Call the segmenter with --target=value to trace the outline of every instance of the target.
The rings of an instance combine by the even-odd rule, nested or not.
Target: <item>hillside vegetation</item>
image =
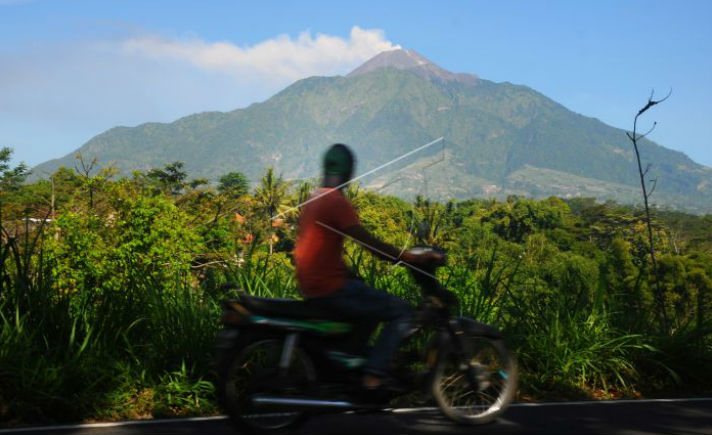
[[[302,201],[313,186],[287,183],[269,169],[254,190],[249,190],[245,178],[235,173],[223,177],[218,189],[189,178],[180,163],[116,179],[107,171],[82,175],[61,168],[48,180],[22,184],[23,170],[8,167],[9,150],[2,160],[0,192],[0,423],[7,424],[205,414],[216,413],[210,348],[219,325],[219,301],[231,295],[220,289],[223,282],[236,281],[251,295],[297,297],[292,260],[296,213],[270,226],[270,213]],[[520,400],[704,394],[712,392],[712,217],[655,210],[654,225],[662,293],[656,294],[641,213],[639,209],[586,199],[543,199],[467,200],[439,203],[418,197],[410,202],[391,196],[370,193],[353,185],[346,191],[368,229],[392,243],[404,244],[416,222],[428,223],[420,241],[445,247],[450,255],[440,279],[461,298],[461,313],[502,328],[518,354],[521,372]],[[372,285],[417,303],[417,290],[406,270],[381,263],[351,244],[345,251],[351,265]]]

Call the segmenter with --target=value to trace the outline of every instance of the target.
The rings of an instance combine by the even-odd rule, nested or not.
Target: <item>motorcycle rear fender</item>
[[[223,309],[221,319],[221,323],[227,326],[231,325],[234,326],[239,326],[247,323],[246,320],[250,318],[252,314],[241,304],[239,300],[232,299],[222,301]]]
[[[458,317],[453,320],[458,328],[468,334],[496,339],[503,339],[504,335],[497,329],[489,325],[479,322],[475,320],[463,317]]]

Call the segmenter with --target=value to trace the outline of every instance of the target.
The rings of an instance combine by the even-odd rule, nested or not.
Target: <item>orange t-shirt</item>
[[[296,265],[296,274],[303,296],[307,298],[326,296],[342,288],[347,278],[347,269],[342,258],[343,241],[344,237],[340,232],[348,228],[359,224],[357,213],[351,204],[338,189],[330,188],[319,188],[309,199],[316,198],[305,204],[302,209],[299,220],[299,227],[294,254]]]

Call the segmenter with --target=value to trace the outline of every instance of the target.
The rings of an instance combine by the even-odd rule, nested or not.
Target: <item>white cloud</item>
[[[226,73],[239,78],[251,78],[258,77],[275,82],[290,81],[314,75],[332,75],[344,73],[380,52],[400,48],[386,39],[383,31],[363,29],[355,25],[351,30],[348,39],[322,34],[313,35],[308,31],[302,32],[294,39],[286,35],[281,35],[249,47],[241,47],[229,42],[216,42],[210,43],[200,40],[169,40],[155,36],[147,36],[131,38],[123,43],[123,48],[126,54],[146,56],[157,60],[170,59],[187,61],[200,68],[208,71]]]
[[[0,145],[14,147],[17,159],[34,164],[69,153],[96,134],[118,125],[134,125],[150,121],[167,122],[194,113],[209,110],[233,110],[267,98],[296,80],[310,76],[344,74],[379,52],[398,47],[386,39],[382,31],[352,27],[348,38],[304,32],[295,37],[280,35],[249,46],[239,46],[231,42],[217,42],[198,39],[170,39],[153,35],[143,36],[130,35],[114,39],[77,40],[43,44],[27,44],[0,51]]]

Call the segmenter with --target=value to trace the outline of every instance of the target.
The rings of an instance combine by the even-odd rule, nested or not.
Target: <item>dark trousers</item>
[[[370,336],[381,322],[386,323],[369,354],[364,370],[369,373],[382,376],[388,373],[392,359],[399,346],[408,333],[411,325],[413,310],[411,306],[402,300],[383,291],[379,291],[372,288],[360,280],[349,279],[342,289],[328,296],[310,299],[309,303],[328,310],[347,321],[355,324],[350,351],[363,352]]]

